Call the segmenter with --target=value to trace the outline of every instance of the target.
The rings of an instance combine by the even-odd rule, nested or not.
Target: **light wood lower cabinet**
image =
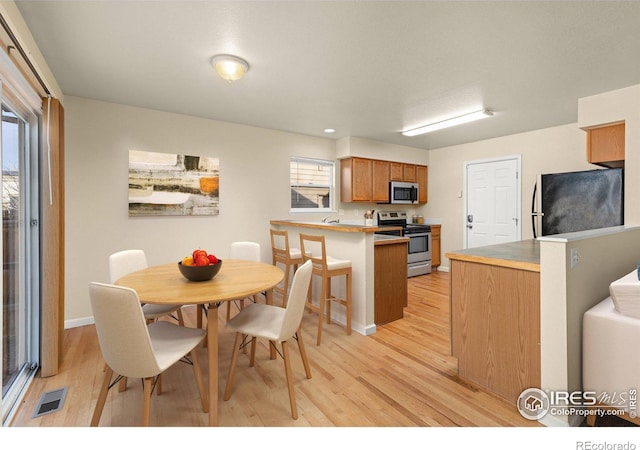
[[[380,325],[403,318],[403,308],[407,306],[408,286],[407,259],[407,241],[397,243],[374,245],[374,324]]]
[[[450,281],[452,355],[458,358],[458,372],[459,376],[487,389],[515,405],[518,397],[524,389],[541,386],[540,351],[540,277],[538,272],[456,260],[451,260]]]

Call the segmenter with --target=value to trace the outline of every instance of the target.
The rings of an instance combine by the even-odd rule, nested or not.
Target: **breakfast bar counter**
[[[271,228],[288,231],[290,247],[300,248],[299,234],[324,235],[327,254],[335,258],[352,261],[352,311],[351,318],[353,331],[366,335],[372,334],[376,331],[375,308],[376,290],[374,281],[375,277],[375,248],[402,245],[405,250],[409,238],[374,234],[382,228],[375,226],[368,226],[363,223],[330,223],[307,221],[283,220],[270,220]],[[344,296],[345,290],[344,276],[332,280],[332,293],[338,297]],[[332,320],[344,326],[346,322],[345,309],[336,306],[331,308]],[[394,265],[388,270],[401,271],[406,280],[406,258],[402,264]],[[313,290],[314,295],[319,295],[319,283],[315,280]],[[402,298],[402,303],[406,306],[406,298]]]
[[[348,223],[332,222],[327,223],[323,222],[311,221],[278,220],[272,220],[270,225],[294,226],[304,228],[309,228],[319,230],[337,231],[351,233],[374,233],[383,229],[375,225],[367,226],[369,225]],[[402,230],[402,227],[385,228],[385,230]]]

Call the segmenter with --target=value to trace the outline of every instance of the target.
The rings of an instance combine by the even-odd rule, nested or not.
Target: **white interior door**
[[[464,216],[465,248],[469,248],[515,241],[520,240],[521,233],[520,224],[520,184],[519,180],[520,162],[520,157],[516,156],[500,160],[480,161],[465,163],[466,198]]]

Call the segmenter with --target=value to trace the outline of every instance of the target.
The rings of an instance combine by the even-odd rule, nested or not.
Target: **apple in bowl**
[[[204,250],[200,249],[196,249],[191,255],[184,258],[178,263],[179,270],[184,277],[191,281],[208,281],[215,277],[220,270],[223,262],[213,254],[210,254]]]

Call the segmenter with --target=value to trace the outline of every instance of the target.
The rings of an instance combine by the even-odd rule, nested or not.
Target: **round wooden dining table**
[[[283,280],[284,272],[279,268],[270,264],[246,260],[224,259],[219,272],[212,280],[196,282],[190,281],[183,277],[179,270],[177,262],[155,266],[131,273],[117,280],[114,284],[131,288],[136,291],[141,302],[166,305],[201,305],[207,309],[208,379],[208,409],[210,426],[218,426],[218,307],[224,302],[250,297],[255,294],[266,292],[266,303],[272,304],[273,288]],[[200,326],[200,314],[198,310],[198,320]]]

